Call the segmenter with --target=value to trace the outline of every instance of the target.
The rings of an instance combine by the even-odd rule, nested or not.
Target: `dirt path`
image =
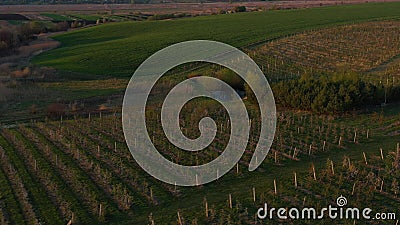
[[[389,60],[382,63],[378,66],[368,71],[367,73],[371,74],[372,73],[377,73],[385,71],[388,68],[395,65],[400,64],[400,54],[399,54]]]

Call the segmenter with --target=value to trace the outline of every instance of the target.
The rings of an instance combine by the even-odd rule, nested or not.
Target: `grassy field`
[[[42,13],[41,15],[48,17],[55,21],[72,21],[72,19],[66,16],[58,14],[48,13]]]
[[[86,29],[78,30],[53,37],[63,44],[60,48],[39,55],[32,60],[34,64],[52,66],[58,69],[89,74],[106,75],[111,75],[119,77],[129,77],[143,60],[158,50],[171,44],[186,40],[201,39],[208,39],[225,42],[237,47],[244,47],[260,41],[306,30],[340,24],[387,18],[397,18],[400,14],[400,3],[368,3],[370,4],[325,7],[308,9],[260,12],[224,15],[208,16],[168,21],[131,22],[107,24]]]

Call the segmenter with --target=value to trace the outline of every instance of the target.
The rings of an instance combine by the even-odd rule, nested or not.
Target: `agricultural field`
[[[354,24],[341,26],[334,28],[321,29],[317,31],[310,31],[267,43],[252,54],[256,56],[260,61],[264,58],[275,61],[267,65],[267,67],[272,67],[276,64],[293,64],[304,71],[311,70],[335,72],[341,70],[346,70],[364,73],[371,71],[377,67],[382,66],[400,54],[400,22],[380,21]],[[363,47],[359,48],[362,43]]]
[[[164,221],[177,222],[178,214],[185,225],[195,221],[199,224],[210,223],[241,223],[252,224],[260,222],[254,219],[256,209],[266,201],[277,206],[325,205],[332,202],[340,195],[348,196],[353,206],[367,205],[383,212],[399,212],[398,172],[400,149],[396,146],[399,116],[376,113],[348,119],[334,119],[329,117],[288,111],[280,111],[276,138],[270,153],[260,169],[252,173],[247,171],[248,161],[255,143],[249,142],[248,149],[239,164],[230,173],[214,183],[196,188],[184,188],[164,184],[147,175],[135,162],[125,144],[119,115],[92,114],[85,118],[77,117],[56,121],[34,122],[12,128],[2,129],[0,138],[2,167],[1,173],[7,185],[1,186],[5,193],[13,194],[3,196],[6,207],[2,207],[3,222],[39,221],[54,225],[71,220],[75,223],[131,224],[160,223]],[[157,138],[155,143],[166,157],[186,165],[201,164],[217,156],[229,136],[223,115],[216,119],[221,130],[215,142],[207,149],[197,154],[192,154],[175,149],[165,140]],[[185,120],[187,127],[193,126],[203,114],[195,113]],[[202,104],[211,114],[218,109],[214,104],[203,102]],[[149,117],[150,131],[157,128],[157,118]],[[189,137],[196,134],[191,131],[185,131]],[[257,135],[253,134],[249,140],[257,139]],[[260,125],[256,119],[251,125]],[[210,205],[206,212],[205,204]],[[372,122],[364,123],[372,118]],[[294,184],[294,175],[297,180]]]
[[[400,3],[369,3],[368,4],[337,6],[295,10],[255,12],[207,16],[160,21],[131,21],[110,23],[68,31],[50,37],[58,42],[51,50],[25,56],[23,61],[13,61],[14,65],[23,76],[8,75],[3,70],[0,82],[0,224],[222,224],[399,224],[400,206]],[[177,148],[165,136],[160,117],[163,100],[171,89],[183,80],[201,75],[217,77],[244,94],[243,100],[250,118],[250,134],[244,154],[231,171],[213,182],[195,187],[182,187],[161,182],[150,175],[136,162],[128,148],[123,130],[121,107],[124,90],[134,70],[146,57],[171,44],[192,39],[208,39],[225,42],[241,49],[254,59],[269,81],[277,103],[277,122],[275,136],[271,149],[259,168],[250,172],[248,168],[260,136],[261,125],[260,110],[246,84],[233,73],[221,66],[202,63],[184,64],[167,72],[156,84],[150,94],[145,112],[147,133],[157,149],[165,158],[182,165],[202,165],[218,157],[224,150],[231,136],[230,116],[221,104],[208,98],[194,99],[185,104],[180,113],[180,127],[183,134],[192,140],[200,136],[199,123],[203,117],[212,117],[218,130],[213,142],[201,151],[190,152]],[[257,211],[267,203],[269,208],[301,208],[314,207],[319,210],[330,205],[337,207],[339,197],[346,197],[346,207],[372,208],[371,217],[383,212],[388,217],[384,219],[302,219],[258,218]],[[55,20],[69,18],[96,19],[96,13],[72,14],[44,13],[40,15]],[[331,110],[341,104],[347,105],[340,111]],[[320,112],[312,107],[317,102]],[[285,106],[283,100],[293,103]]]
[[[109,24],[89,28],[55,36],[54,39],[63,43],[62,47],[52,51],[46,52],[34,58],[33,63],[40,65],[47,65],[61,70],[100,75],[110,75],[120,77],[130,77],[136,67],[146,58],[158,50],[171,44],[186,40],[201,39],[210,39],[227,43],[237,47],[251,46],[256,43],[306,30],[319,28],[346,23],[351,23],[382,18],[396,18],[400,15],[398,3],[380,4],[376,3],[369,4],[315,8],[304,10],[273,11],[210,16],[182,19],[174,21],[149,22],[132,22]]]

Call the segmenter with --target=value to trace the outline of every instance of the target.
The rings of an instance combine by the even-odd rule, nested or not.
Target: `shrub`
[[[56,118],[60,117],[61,116],[65,115],[65,110],[66,108],[64,104],[58,103],[54,103],[48,106],[46,111],[49,117]]]
[[[326,76],[315,76],[305,75],[298,79],[278,82],[272,85],[275,99],[277,104],[281,106],[291,108],[329,114],[341,113],[361,108],[367,105],[380,104],[383,100],[384,87],[380,86],[376,86],[361,79],[358,75],[350,74]],[[400,87],[391,87],[387,92],[388,100],[396,100]],[[251,95],[251,90],[245,87],[247,95]],[[252,97],[250,100],[254,100]]]
[[[233,89],[238,90],[243,90],[244,88],[244,82],[242,78],[234,72],[233,71],[226,68],[220,70],[215,73],[215,77],[223,81],[232,87]]]
[[[235,12],[246,12],[246,7],[244,6],[236,6],[234,9]]]

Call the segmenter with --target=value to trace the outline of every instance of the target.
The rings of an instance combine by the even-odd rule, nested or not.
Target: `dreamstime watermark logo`
[[[347,205],[347,199],[341,195],[341,196],[337,198],[336,203],[339,207],[341,207]]]
[[[161,110],[161,121],[164,132],[169,141],[178,148],[189,151],[197,151],[202,150],[212,143],[216,135],[217,127],[214,120],[209,117],[202,118],[199,123],[199,127],[201,134],[197,139],[190,139],[183,135],[179,125],[179,113],[187,102],[198,97],[208,97],[216,100],[228,111],[231,128],[230,138],[225,150],[217,158],[205,164],[196,166],[188,166],[180,165],[170,161],[160,154],[152,142],[147,132],[145,114],[145,110],[148,97],[153,87],[165,72],[181,64],[192,62],[206,62],[218,64],[235,72],[249,85],[256,97],[259,106],[261,118],[261,125],[260,136],[253,156],[249,165],[249,170],[253,171],[262,163],[271,147],[275,132],[276,124],[276,109],[273,94],[266,78],[255,62],[247,55],[241,51],[229,45],[213,41],[198,40],[184,42],[172,45],[157,52],[144,61],[134,73],[127,87],[123,102],[122,115],[124,135],[131,153],[139,165],[152,176],[166,183],[184,186],[194,186],[204,184],[217,179],[232,169],[242,156],[247,145],[250,129],[249,119],[246,108],[242,100],[235,90],[223,81],[215,78],[202,76],[188,79],[176,85],[168,94],[164,100]],[[216,92],[224,94],[216,96]]]
[[[326,218],[333,219],[348,219],[383,220],[395,220],[397,215],[393,212],[381,212],[373,213],[372,209],[368,207],[361,209],[354,207],[345,207],[347,204],[347,199],[341,195],[336,199],[336,203],[337,207],[330,205],[328,207],[324,207],[319,210],[313,207],[306,207],[299,209],[295,207],[289,208],[275,208],[273,207],[269,208],[267,203],[264,204],[264,207],[258,209],[257,213],[258,219],[274,219],[276,216],[278,219],[285,220],[290,219],[294,220],[301,219],[299,220],[310,219],[322,219]]]

